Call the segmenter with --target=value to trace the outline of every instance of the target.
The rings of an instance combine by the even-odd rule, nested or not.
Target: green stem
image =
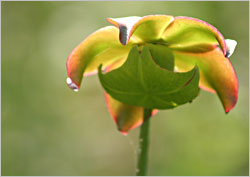
[[[143,123],[140,128],[139,146],[138,151],[138,159],[136,173],[137,176],[145,176],[147,175],[147,171],[148,153],[149,135],[149,127],[150,123],[149,118],[151,117],[152,111],[153,110],[144,108]]]

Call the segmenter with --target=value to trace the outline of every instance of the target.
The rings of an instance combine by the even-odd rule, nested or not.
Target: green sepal
[[[162,45],[158,45],[149,44],[145,45],[148,47],[150,52],[153,57],[154,62],[160,66],[161,67],[166,69],[170,71],[173,71],[174,69],[174,56],[172,50],[167,47]]]
[[[154,109],[167,109],[176,107],[176,106],[184,104],[194,99],[198,95],[199,89],[198,85],[199,81],[199,74],[198,67],[195,67],[190,71],[183,73],[178,73],[170,71],[161,67],[154,62],[154,57],[153,52],[150,52],[150,47],[146,46],[139,53],[138,47],[134,46],[131,50],[125,63],[121,67],[106,74],[102,74],[101,69],[102,65],[100,65],[98,71],[99,79],[103,87],[109,95],[111,95],[115,99],[124,103],[136,106],[141,106],[145,108]]]

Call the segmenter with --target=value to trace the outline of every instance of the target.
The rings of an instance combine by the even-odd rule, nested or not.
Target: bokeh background
[[[196,175],[220,176],[225,175],[249,175],[249,46],[249,2],[223,2],[1,2],[2,24],[1,34],[2,38],[1,59],[1,86],[2,92],[1,125],[2,144],[1,175],[26,175],[73,175],[135,175],[136,158],[135,154],[139,129],[132,130],[128,136],[124,136],[119,133],[106,108],[104,97],[104,92],[96,76],[87,77],[83,81],[81,90],[77,93],[70,90],[66,84],[66,59],[73,48],[91,33],[101,27],[108,25],[105,19],[109,17],[138,16],[153,14],[165,14],[177,16],[189,16],[204,20],[218,28],[225,37],[237,40],[238,44],[235,52],[230,59],[236,70],[239,81],[239,99],[235,108],[226,116],[222,106],[217,96],[201,90],[200,96],[191,104],[184,105],[172,110],[160,111],[151,121],[151,138],[149,162],[149,175],[181,175],[185,176]]]

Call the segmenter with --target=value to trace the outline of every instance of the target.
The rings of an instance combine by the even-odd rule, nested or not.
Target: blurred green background
[[[121,135],[118,131],[106,108],[104,97],[104,92],[96,76],[86,77],[83,82],[81,90],[76,94],[67,87],[65,80],[67,76],[66,69],[66,59],[72,49],[91,33],[101,27],[108,25],[105,19],[109,17],[138,16],[153,14],[164,14],[178,16],[189,16],[204,20],[218,28],[225,37],[237,40],[238,44],[235,52],[230,58],[238,75],[239,83],[239,99],[235,108],[226,116],[222,106],[217,96],[201,90],[200,96],[191,104],[184,105],[172,110],[160,111],[151,121],[151,138],[149,162],[149,175],[184,175],[218,176],[227,175],[248,175],[249,171],[249,40],[249,2],[227,2],[222,2],[2,2],[2,39],[1,72],[2,100],[1,125],[2,143],[1,150],[2,154],[1,165],[2,175],[38,175],[90,175],[135,175],[136,158],[135,154],[139,129],[132,130],[128,136]]]

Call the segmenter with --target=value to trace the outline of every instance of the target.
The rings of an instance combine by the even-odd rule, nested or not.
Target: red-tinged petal
[[[91,73],[95,73],[99,65],[103,64],[104,67],[109,65],[118,60],[127,56],[131,46],[130,44],[125,46],[121,45],[118,38],[119,30],[115,27],[109,26],[100,29],[90,35],[83,41],[72,51],[67,60],[67,65],[68,77],[67,82],[70,87],[75,90],[79,89],[83,75],[87,75]]]
[[[105,98],[107,106],[112,118],[116,124],[118,128],[119,131],[124,135],[126,135],[127,134],[129,130],[133,129],[141,125],[143,121],[143,108],[126,104],[125,104],[116,100],[109,95],[105,92]],[[122,60],[117,61],[111,65],[106,68],[106,72],[112,71],[113,70],[119,67],[125,62],[126,58],[120,59]],[[152,112],[152,116],[153,116],[159,111],[155,109],[154,109]]]
[[[224,38],[218,30],[213,26],[201,20],[193,18],[179,16],[181,17],[175,17],[175,19],[173,23],[166,29],[162,36],[163,40],[168,44],[169,48],[185,50],[185,48],[187,48],[195,50],[195,46],[197,47],[201,47],[202,50],[197,49],[196,48],[197,52],[201,52],[208,47],[206,51],[210,50],[210,46],[215,46],[219,44],[225,56],[226,52],[226,46]]]
[[[162,34],[169,25],[169,24],[173,22],[174,18],[174,17],[166,15],[148,15],[150,16],[139,17],[135,17],[115,18],[109,18],[106,20],[120,29],[120,35],[119,33],[120,38],[120,42],[124,45],[126,45],[130,39],[130,37],[134,38],[134,40],[137,40],[137,43],[142,43],[159,41],[161,38]]]
[[[125,104],[116,100],[106,93],[105,94],[105,98],[108,109],[113,119],[117,126],[119,131],[123,134],[126,135],[130,130],[135,128],[139,126],[143,123],[143,113],[144,111],[142,107],[133,106],[131,105]],[[152,111],[152,116],[153,116],[159,111],[155,109],[155,110]]]
[[[105,92],[105,97],[107,106],[110,113],[113,119],[117,126],[119,131],[120,131],[124,134],[127,134],[129,130],[130,130],[141,125],[143,121],[143,108],[129,105],[122,103],[114,99],[106,93]]]
[[[229,112],[235,105],[237,101],[238,93],[238,82],[236,74],[232,65],[228,58],[227,59],[218,47],[213,50],[208,52],[198,53],[194,53],[179,51],[173,51],[175,58],[175,64],[178,71],[188,71],[196,65],[198,65],[200,72],[200,82],[199,84],[202,89],[216,93],[217,93],[224,107],[225,112]]]

